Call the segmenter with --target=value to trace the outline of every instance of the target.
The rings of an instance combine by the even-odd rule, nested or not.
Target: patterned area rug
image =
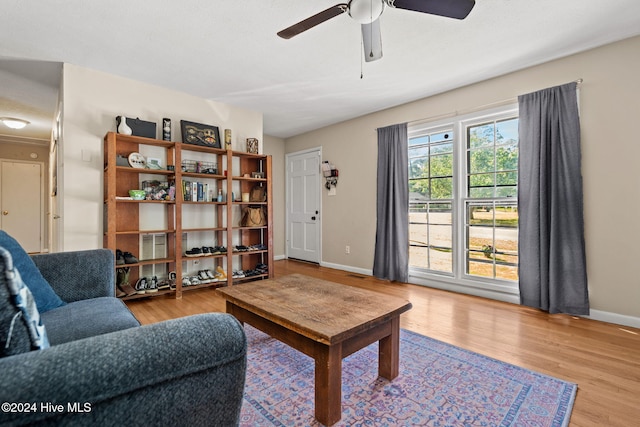
[[[342,388],[342,418],[335,426],[548,426],[564,426],[568,425],[577,385],[477,354],[406,330],[401,330],[400,347],[400,375],[391,382],[378,377],[378,344],[375,343],[343,359]],[[321,426],[314,418],[314,363],[312,359],[249,326],[245,326],[249,345],[247,378],[240,422],[240,426]]]

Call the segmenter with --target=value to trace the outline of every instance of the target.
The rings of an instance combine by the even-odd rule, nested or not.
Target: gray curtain
[[[403,123],[378,129],[377,199],[377,225],[373,273],[375,277],[388,280],[408,282],[408,252],[409,248],[408,231],[408,149],[407,124]]]
[[[589,314],[584,234],[580,134],[576,86],[576,82],[519,96],[519,178],[518,183],[519,225],[519,282],[521,303],[553,313]]]

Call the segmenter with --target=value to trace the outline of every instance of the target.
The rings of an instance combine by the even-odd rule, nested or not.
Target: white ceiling
[[[640,34],[640,0],[478,0],[467,19],[461,21],[386,7],[381,19],[384,58],[379,61],[362,64],[360,25],[344,14],[289,40],[278,38],[275,33],[338,2],[334,0],[180,0],[113,0],[109,1],[59,0],[36,1],[0,0],[0,116],[7,115],[7,107],[16,95],[7,89],[7,73],[25,79],[31,76],[15,71],[17,64],[33,68],[34,62],[6,61],[10,58],[44,61],[43,70],[55,69],[55,63],[71,63],[262,112],[264,116],[264,133],[283,138],[507,73],[608,43]],[[12,64],[15,69],[6,72],[6,64]]]

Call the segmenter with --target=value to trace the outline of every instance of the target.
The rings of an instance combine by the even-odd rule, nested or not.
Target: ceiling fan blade
[[[365,62],[371,62],[382,58],[382,44],[380,26],[380,18],[379,18],[369,24],[361,24],[363,41]]]
[[[285,39],[289,39],[311,28],[345,12],[348,10],[348,4],[344,3],[342,4],[338,4],[295,24],[277,33],[278,36]]]
[[[475,0],[386,0],[387,4],[392,7],[402,9],[442,16],[451,18],[462,19],[466,18],[475,5]]]

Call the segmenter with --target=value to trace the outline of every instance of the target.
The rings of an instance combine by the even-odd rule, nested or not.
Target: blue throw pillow
[[[42,313],[61,306],[66,305],[54,291],[38,269],[31,258],[16,240],[4,231],[0,230],[0,247],[4,247],[11,255],[14,267],[20,272],[22,279],[33,295],[37,307],[40,313]]]
[[[22,280],[19,272],[14,267],[10,253],[5,249],[0,247],[0,357],[18,354],[33,350],[48,348],[49,344],[44,326],[41,321],[33,296]]]

